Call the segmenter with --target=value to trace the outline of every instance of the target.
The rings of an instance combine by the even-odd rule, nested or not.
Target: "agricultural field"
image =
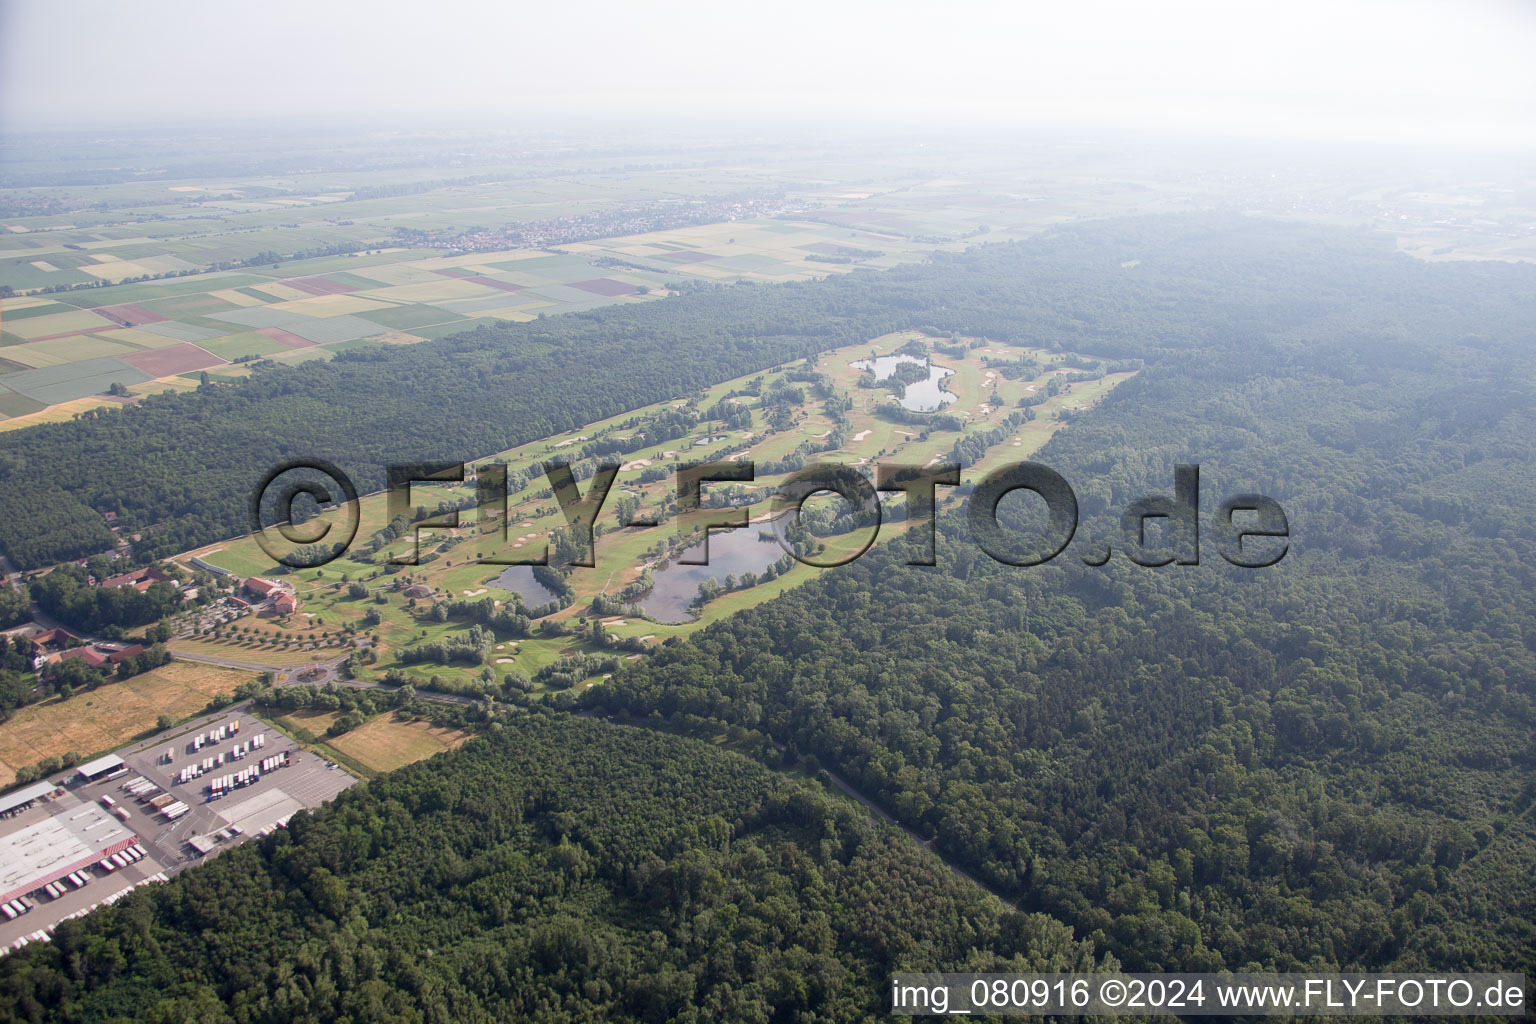
[[[567,246],[443,255],[433,250],[391,248],[360,256],[334,256],[263,267],[0,300],[0,426],[13,428],[58,418],[57,408],[69,404],[68,414],[165,390],[195,386],[205,373],[215,380],[247,374],[253,365],[286,364],[328,357],[362,343],[407,344],[492,324],[616,303],[653,301],[669,294],[668,283],[689,279],[721,282],[800,280],[918,257],[926,248],[857,231],[833,231],[824,225],[765,219],[671,230]],[[867,256],[844,263],[816,262],[809,257],[847,244]]]
[[[1017,166],[976,165],[939,177],[864,163],[829,163],[819,153],[813,177],[790,157],[665,172],[606,170],[428,188],[398,172],[319,173],[228,181],[188,180],[7,191],[33,202],[57,201],[68,213],[0,218],[0,288],[0,361],[0,430],[58,420],[117,402],[244,375],[255,368],[324,359],[363,344],[409,344],[496,323],[663,297],[675,282],[793,281],[925,259],[930,253],[1028,236],[1074,218],[1180,208],[1181,196],[1155,183],[1057,179],[1048,195],[1016,191]],[[490,164],[461,171],[491,178],[507,170]],[[647,229],[659,217],[682,226]],[[1052,157],[1030,155],[1049,170]]]
[[[138,735],[155,729],[158,716],[166,713],[178,719],[200,712],[214,697],[231,695],[237,686],[254,677],[253,673],[181,661],[175,661],[124,681],[113,681],[65,700],[57,697],[18,709],[0,731],[0,787],[13,783],[17,769],[48,757],[75,751],[85,758],[118,748]]]
[[[674,464],[685,459],[751,459],[761,468],[752,483],[707,485],[707,493],[740,488],[738,501],[754,524],[743,535],[772,529],[772,493],[786,474],[769,472],[767,463],[810,450],[815,460],[869,467],[872,463],[926,465],[951,456],[958,440],[986,433],[992,442],[961,477],[969,483],[999,465],[1027,458],[1068,422],[1071,413],[1090,407],[1134,371],[1106,372],[1092,356],[971,339],[935,339],[903,331],[824,354],[811,366],[782,367],[721,383],[705,392],[618,415],[472,463],[462,483],[413,483],[412,505],[454,504],[474,496],[478,473],[493,463],[504,464],[511,482],[505,520],[463,512],[458,527],[421,527],[418,564],[395,568],[386,559],[409,552],[410,536],[382,540],[370,554],[370,539],[390,524],[384,494],[363,496],[353,552],[324,566],[285,574],[302,604],[297,612],[278,617],[248,615],[210,635],[179,639],[172,649],[282,667],[340,656],[345,636],[357,631],[373,640],[365,676],[400,668],[419,677],[441,676],[455,687],[477,688],[484,667],[497,676],[516,670],[538,682],[538,671],[572,655],[605,653],[638,660],[649,647],[769,599],[825,570],[796,563],[781,575],[721,594],[684,616],[647,613],[650,596],[637,594],[646,573],[665,581],[678,545],[697,529],[698,516],[676,516]],[[566,525],[540,468],[548,459],[579,454],[590,443],[631,437],[682,411],[689,416],[686,433],[617,458],[622,466],[598,521],[595,567],[570,567],[571,604],[540,619],[543,625],[524,638],[497,637],[487,665],[405,663],[402,650],[464,632],[466,621],[434,619],[430,611],[437,602],[490,600],[497,609],[540,604],[527,579],[502,578],[507,566],[489,563],[541,555]],[[924,351],[947,399],[931,419],[895,423],[888,412],[893,392],[854,363],[899,352]],[[189,570],[191,556],[243,576],[272,575],[280,569],[250,537],[189,551],[175,560]],[[829,554],[857,550],[870,538],[866,530],[826,538]],[[661,519],[655,528],[621,528],[616,511],[621,502],[634,505],[634,517]],[[730,429],[698,414],[734,403],[746,409]],[[625,594],[623,614],[593,615],[593,598]],[[1003,421],[1043,395],[1030,418],[998,437]],[[886,521],[875,543],[893,543],[906,523]],[[801,393],[786,414],[770,396],[794,388]],[[617,650],[591,634],[594,619],[609,637],[631,642]],[[813,397],[804,381],[812,375],[823,382],[825,398]],[[828,409],[828,401],[846,405],[843,427]],[[941,514],[953,505],[952,489],[940,488]],[[784,553],[772,543],[756,550],[774,561]],[[842,446],[826,450],[832,431],[841,429]],[[352,585],[361,582],[367,593],[353,594]]]
[[[470,733],[420,720],[402,720],[393,712],[383,712],[347,732],[335,737],[326,736],[327,731],[342,713],[316,710],[301,710],[271,718],[276,725],[326,757],[339,752],[344,760],[355,762],[374,772],[384,773],[456,748],[470,738]]]

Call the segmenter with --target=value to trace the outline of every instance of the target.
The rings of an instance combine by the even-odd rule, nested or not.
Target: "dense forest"
[[[1536,499],[1536,276],[1529,267],[1432,266],[1350,245],[1301,253],[1286,230],[1254,228],[1251,259],[1199,272],[1206,303],[1241,272],[1217,331],[1141,338],[1149,367],[1039,453],[1075,486],[1083,515],[1076,543],[1047,567],[1013,568],[980,553],[954,511],[941,520],[937,568],[908,567],[894,543],[775,601],[715,625],[587,695],[587,707],[711,731],[749,730],[766,760],[811,755],[1022,906],[1052,914],[1130,966],[1145,968],[1527,969],[1536,965],[1536,726],[1536,529],[1528,513]],[[1118,514],[1141,495],[1172,494],[1176,463],[1202,465],[1202,564],[1148,569],[1127,560]],[[1236,491],[1262,491],[1281,502],[1291,522],[1290,553],[1270,570],[1232,569],[1214,551],[1216,508]],[[1079,234],[1125,259],[1189,260],[1209,243],[1198,230],[1172,231],[1153,250],[1108,226]],[[1021,536],[1040,527],[1037,509],[1016,496],[999,507],[1005,530]],[[1118,551],[1104,569],[1084,565],[1112,541]],[[1120,314],[1128,338],[1145,311]],[[1167,306],[1196,294],[1195,277]]]
[[[0,585],[0,630],[28,621],[31,617],[30,603],[22,590],[8,586]]]
[[[1058,970],[1093,968],[1087,946],[1044,915],[1020,913],[957,878],[934,857],[850,802],[698,741],[598,721],[539,713],[518,716],[465,748],[355,788],[317,813],[297,815],[286,829],[57,929],[53,939],[0,960],[0,1016],[15,1021],[292,1022],[331,1020],[468,1024],[512,1019],[551,1022],[837,1022],[882,1017],[885,980],[897,969]]]
[[[466,336],[433,350],[456,369],[423,385],[433,403],[505,361],[548,366],[579,336],[631,354],[640,391],[690,387],[750,364],[909,324],[1145,360],[1146,366],[1037,454],[1075,487],[1081,518],[1074,544],[1046,567],[1006,566],[977,549],[958,504],[939,516],[936,567],[907,566],[904,541],[883,539],[863,558],[618,669],[608,684],[554,703],[636,726],[534,713],[455,753],[371,783],[290,829],[59,931],[52,946],[0,960],[0,999],[20,1019],[118,1020],[858,1019],[884,1012],[878,987],[892,967],[1107,962],[1138,969],[1536,970],[1536,522],[1536,270],[1514,265],[1417,263],[1369,236],[1252,221],[1180,217],[1089,224],[919,267],[810,286],[719,289],[643,307]],[[1145,568],[1130,562],[1121,511],[1146,494],[1174,494],[1175,465],[1201,466],[1201,564]],[[1286,509],[1288,554],[1268,570],[1231,567],[1217,554],[1219,505],[1238,492],[1263,492]],[[196,444],[229,445],[244,389],[224,388],[112,418],[20,433],[19,460],[44,439],[206,413]],[[1011,902],[1010,909],[945,870],[908,840],[772,768],[833,771]],[[362,431],[396,414],[381,403],[302,439],[368,455],[469,455]],[[609,363],[594,359],[570,406],[548,412],[542,433],[637,398],[605,391]],[[449,425],[445,445],[498,447],[468,394],[420,421]],[[286,379],[300,408],[313,381],[368,383],[377,366],[366,353],[306,375],[258,378],[255,393]],[[668,338],[629,333],[670,309],[715,319],[675,330],[684,357],[665,367]],[[1017,494],[998,505],[1006,535],[1039,530],[1039,508]],[[729,743],[763,765],[645,725]],[[222,448],[209,456],[233,480],[248,464]],[[172,535],[182,512],[146,501]],[[418,392],[400,388],[398,410],[414,410]]]

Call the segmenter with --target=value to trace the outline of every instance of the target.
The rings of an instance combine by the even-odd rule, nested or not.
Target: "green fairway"
[[[838,423],[818,401],[802,397],[788,429],[772,429],[765,397],[807,370],[783,366],[720,383],[704,392],[627,412],[475,462],[470,472],[492,460],[529,475],[526,485],[509,495],[506,534],[466,510],[457,529],[425,528],[418,533],[422,563],[392,574],[383,559],[412,549],[409,536],[386,545],[372,561],[342,560],[289,574],[303,600],[304,621],[296,635],[310,636],[350,623],[362,629],[366,611],[379,610],[379,660],[366,669],[372,676],[396,668],[418,677],[440,676],[452,688],[479,687],[482,666],[470,664],[405,664],[400,650],[462,633],[467,623],[436,620],[429,614],[434,602],[490,600],[510,608],[514,596],[495,584],[503,568],[487,559],[526,558],[544,548],[547,532],[564,525],[539,467],[550,458],[579,453],[589,441],[626,436],[648,422],[682,408],[693,414],[716,406],[734,392],[752,423],[727,430],[712,421],[697,420],[687,433],[625,455],[608,506],[627,495],[652,514],[664,513],[674,495],[673,463],[725,453],[752,458],[761,468],[750,488],[763,496],[747,510],[755,519],[770,511],[769,496],[784,474],[769,472],[766,464],[824,444]],[[988,357],[1051,359],[1043,350],[1006,346],[970,349],[965,357],[942,357],[953,372],[944,382],[956,397],[952,407],[974,413],[961,430],[933,429],[893,423],[877,411],[887,390],[857,388],[860,372],[850,364],[874,351],[885,354],[927,339],[917,332],[900,332],[827,353],[816,361],[815,373],[852,404],[842,424],[844,444],[818,458],[862,466],[875,462],[923,464],[948,454],[959,437],[992,428],[1007,411],[979,412],[994,391],[1009,405],[1047,384],[1049,372],[1028,379],[1002,380],[985,367]],[[530,675],[564,657],[598,651],[582,633],[594,597],[619,594],[660,558],[675,537],[693,532],[692,524],[673,519],[653,529],[618,529],[605,510],[596,544],[596,567],[570,569],[567,579],[576,599],[550,618],[563,632],[499,638],[490,666],[498,677],[513,669]],[[690,621],[666,625],[632,612],[602,616],[612,636],[644,641],[645,649],[766,601],[826,571],[797,563],[785,575],[714,598]],[[1122,373],[1075,384],[1035,408],[1035,418],[996,442],[966,472],[971,481],[1002,462],[1025,459],[1064,425],[1059,409],[1088,407],[1131,374]],[[278,568],[248,537],[190,553],[244,576],[273,574]],[[414,501],[455,503],[474,494],[474,484],[433,483],[413,486]],[[356,548],[387,523],[384,495],[363,496]],[[290,652],[279,643],[247,643],[250,658],[289,664]],[[863,546],[866,532],[827,537],[824,558]],[[385,604],[351,597],[339,584],[344,576],[363,581],[372,593],[387,593]],[[889,522],[876,543],[896,544],[905,524]],[[307,348],[278,355],[284,361],[332,351]],[[430,596],[409,598],[396,591],[407,584],[424,587]],[[669,471],[642,484],[639,479],[655,466]],[[245,337],[265,338],[258,334],[222,339],[234,351]],[[257,623],[264,634],[294,627]]]

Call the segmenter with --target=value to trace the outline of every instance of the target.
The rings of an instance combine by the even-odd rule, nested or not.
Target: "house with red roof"
[[[250,577],[245,580],[243,586],[248,593],[259,598],[265,598],[284,590],[283,586],[276,581],[257,577]]]
[[[115,665],[128,658],[142,653],[145,649],[143,645],[135,644],[122,649],[113,651],[107,655],[106,659],[108,663]]]
[[[173,577],[157,569],[151,568],[143,568],[108,578],[102,582],[101,587],[114,587],[131,586],[139,592],[145,592],[154,582],[174,582]]]
[[[108,657],[90,647],[76,647],[62,652],[50,659],[51,663],[57,664],[70,660],[82,660],[90,667],[97,668],[107,663]]]

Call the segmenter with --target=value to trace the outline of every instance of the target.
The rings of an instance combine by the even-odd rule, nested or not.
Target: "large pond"
[[[522,598],[524,604],[529,610],[558,599],[556,594],[534,577],[532,565],[514,565],[506,568],[497,579],[494,585],[517,595]]]
[[[939,382],[954,371],[929,362],[929,376],[927,380],[905,384],[904,394],[898,401],[902,407],[911,411],[924,412],[936,411],[945,404],[956,400],[957,396],[942,389]],[[900,364],[923,364],[926,360],[909,355],[899,354],[860,360],[850,363],[855,369],[873,370],[877,382],[887,380]]]
[[[637,604],[641,610],[663,623],[678,623],[688,621],[694,617],[690,606],[704,580],[712,578],[723,583],[726,574],[740,575],[749,572],[760,573],[786,553],[776,540],[759,538],[760,531],[771,530],[771,523],[754,523],[745,528],[711,532],[709,539],[709,565],[683,564],[674,559],[662,568],[653,571],[653,587]]]

